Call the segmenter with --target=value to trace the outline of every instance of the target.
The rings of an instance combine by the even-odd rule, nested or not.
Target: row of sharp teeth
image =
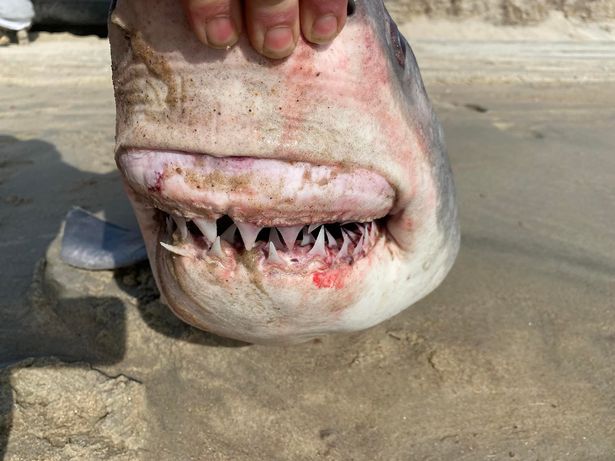
[[[326,257],[328,248],[336,253],[334,260],[356,258],[366,252],[369,246],[375,242],[378,236],[377,224],[373,221],[366,223],[344,223],[339,226],[342,237],[341,246],[324,224],[303,225],[284,227],[269,227],[268,243],[262,248],[267,250],[267,261],[276,264],[285,263],[277,251],[292,251],[297,245],[301,247],[312,246],[306,254],[307,257]],[[222,250],[221,241],[225,241],[231,244],[235,243],[235,236],[238,230],[244,247],[249,251],[257,245],[257,238],[263,227],[259,227],[249,223],[233,222],[225,231],[218,235],[216,220],[211,220],[200,218],[190,219],[201,232],[208,245],[207,255],[223,258],[224,254]],[[191,237],[187,226],[190,221],[183,217],[172,215],[168,215],[166,221],[167,231],[169,235],[173,234],[175,224],[181,241],[188,241]],[[193,256],[189,250],[181,247],[160,242],[165,249],[182,256]],[[316,238],[311,234],[315,230],[319,231]]]

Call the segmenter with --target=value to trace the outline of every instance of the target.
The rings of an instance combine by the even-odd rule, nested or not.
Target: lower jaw
[[[365,256],[354,261],[331,264],[327,261],[315,259],[305,263],[287,267],[269,264],[259,249],[229,255],[225,258],[189,258],[173,254],[158,246],[154,261],[159,287],[166,304],[183,321],[201,330],[247,342],[261,344],[295,344],[328,334],[359,330],[385,319],[379,317],[368,325],[354,326],[353,311],[362,305],[359,310],[372,309],[376,312],[381,308],[380,290],[386,292],[387,288],[378,284],[375,279],[380,278],[380,268],[391,260],[393,255],[387,250],[384,239],[380,239]]]
[[[276,252],[282,262],[271,262],[268,252],[269,245],[259,241],[249,252],[223,240],[221,256],[208,254],[212,249],[199,238],[180,244],[179,248],[195,250],[193,255],[183,256],[169,251],[158,243],[153,246],[152,262],[163,300],[179,318],[199,329],[240,340],[263,344],[285,344],[298,343],[330,333],[355,330],[346,326],[344,316],[358,303],[363,302],[372,272],[377,272],[384,259],[392,259],[396,251],[386,232],[385,222],[368,224],[377,230],[377,239],[374,232],[366,247],[352,256],[356,247],[350,247],[348,255],[339,258],[339,251],[328,248],[325,256],[309,254],[308,248],[297,245],[293,252],[282,249]],[[164,213],[155,211],[158,224],[158,242],[173,241],[174,233],[167,232]]]

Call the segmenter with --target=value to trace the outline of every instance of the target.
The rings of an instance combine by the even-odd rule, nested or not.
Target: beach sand
[[[461,254],[448,278],[433,294],[394,318],[364,333],[328,337],[300,346],[281,348],[248,345],[200,332],[181,323],[158,301],[148,264],[117,271],[87,272],[68,267],[58,257],[62,219],[71,206],[79,205],[123,225],[133,222],[113,161],[114,110],[107,42],[98,38],[42,34],[31,46],[0,49],[0,281],[0,460],[44,459],[181,460],[376,460],[614,460],[615,453],[615,43],[607,36],[546,30],[514,35],[512,30],[472,37],[442,23],[420,21],[400,26],[411,38],[430,94],[444,127],[458,191],[462,232]],[[451,36],[428,33],[437,24]]]

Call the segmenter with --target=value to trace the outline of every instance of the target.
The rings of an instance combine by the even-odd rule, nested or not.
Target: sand
[[[0,49],[0,248],[0,458],[6,461],[86,459],[143,460],[339,460],[613,460],[615,449],[615,127],[614,42],[563,35],[553,41],[470,39],[445,41],[441,36],[420,36],[414,45],[430,94],[444,125],[458,189],[462,228],[462,251],[449,277],[432,295],[386,323],[360,334],[329,337],[301,346],[278,348],[248,345],[210,335],[183,325],[160,303],[147,264],[118,271],[89,272],[70,268],[58,259],[58,244],[64,214],[76,204],[124,224],[132,220],[112,158],[114,115],[107,42],[94,38],[43,35],[29,47]]]

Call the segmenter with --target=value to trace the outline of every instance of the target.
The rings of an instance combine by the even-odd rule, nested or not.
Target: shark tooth
[[[324,227],[321,228],[315,242],[313,247],[307,254],[310,256],[326,256],[325,239]]]
[[[268,245],[268,253],[267,262],[273,264],[284,265],[284,261],[280,258],[278,254],[274,244],[270,241]]]
[[[372,221],[369,234],[370,238],[371,241],[374,242],[376,241],[378,232],[378,229],[375,221]]]
[[[350,239],[344,230],[340,231],[342,232],[343,241],[342,245],[336,257],[336,260],[340,259],[344,257],[348,256],[348,248],[351,241]]]
[[[295,246],[296,240],[303,227],[301,224],[297,226],[283,227],[277,228],[282,237],[288,249],[292,250]]]
[[[234,243],[234,236],[237,229],[237,225],[233,224],[227,228],[221,235],[221,239],[229,243]]]
[[[361,240],[363,244],[364,248],[365,247],[369,245],[369,237],[368,224],[362,223],[361,226]]]
[[[346,232],[347,231],[342,231],[342,238],[343,240],[342,244],[342,248],[340,248],[340,253],[342,253],[345,257],[348,253],[348,248],[352,242],[352,241]]]
[[[189,257],[191,256],[190,252],[182,248],[175,246],[162,242],[160,242],[160,245],[167,250],[172,253],[182,256]]]
[[[313,223],[308,226],[308,233],[310,233],[312,232],[319,227],[323,225],[319,223]]]
[[[303,230],[302,237],[301,246],[305,246],[310,244],[314,242],[315,240],[313,236],[309,233],[305,231],[307,230],[304,228]]]
[[[333,237],[331,233],[327,230],[325,228],[325,230],[327,241],[328,246],[332,248],[337,248],[337,246],[338,246],[336,241]]]
[[[218,237],[220,236],[216,237],[208,253],[208,255],[214,256],[220,258],[224,256],[223,250],[222,252],[220,237]]]
[[[358,256],[361,252],[363,249],[363,239],[360,239],[356,245],[353,251],[352,255],[354,256]]]
[[[217,236],[217,229],[216,220],[212,220],[201,218],[196,218],[192,220],[209,242],[213,242]]]
[[[182,240],[186,240],[188,236],[188,232],[185,218],[178,216],[172,216],[172,217],[175,222],[180,233],[180,236]]]
[[[249,251],[253,248],[259,233],[262,228],[249,223],[243,223],[237,222],[236,224],[244,243],[244,247]]]
[[[356,241],[356,239],[360,236],[354,232],[347,229],[345,229],[345,231],[352,242]]]
[[[273,228],[270,228],[268,240],[273,243],[276,249],[283,249],[284,245],[280,239],[277,231],[275,227],[271,227]]]

